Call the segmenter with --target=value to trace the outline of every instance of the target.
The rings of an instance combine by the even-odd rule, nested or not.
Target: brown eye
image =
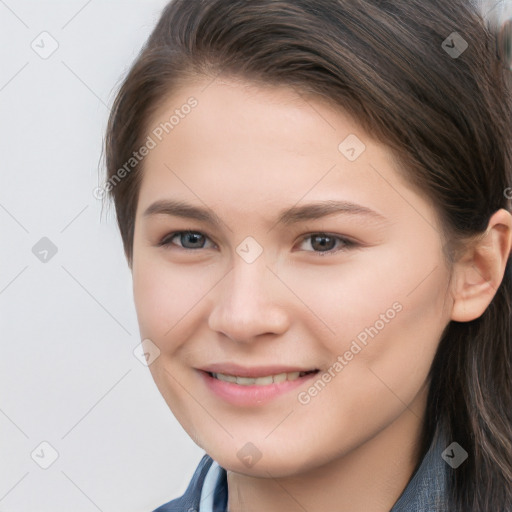
[[[356,243],[343,237],[322,233],[315,233],[303,238],[302,243],[309,241],[308,245],[314,250],[308,252],[315,252],[322,256],[325,254],[331,254],[348,249],[357,245]],[[338,247],[337,250],[333,248]]]

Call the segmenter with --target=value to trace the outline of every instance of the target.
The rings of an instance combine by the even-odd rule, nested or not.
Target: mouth
[[[228,374],[212,372],[205,372],[214,379],[242,386],[266,386],[277,383],[278,384],[287,381],[294,381],[307,375],[319,373],[319,369],[313,369],[315,370],[286,372],[257,377],[251,377]]]
[[[211,370],[218,370],[222,368],[213,368],[198,370],[203,382],[210,392],[219,399],[237,407],[249,408],[262,406],[279,397],[283,400],[290,400],[293,396],[292,391],[310,382],[320,370],[301,370],[297,368],[286,368],[294,371],[281,371],[285,369],[281,367],[276,371],[277,367],[252,369],[231,366],[227,369],[223,364],[223,369],[225,373]],[[242,372],[246,375],[238,375]]]

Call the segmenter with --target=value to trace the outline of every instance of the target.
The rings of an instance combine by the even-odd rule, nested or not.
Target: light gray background
[[[76,0],[45,2],[0,0],[0,228],[3,241],[0,245],[0,500],[0,512],[147,512],[183,493],[203,453],[188,437],[165,404],[146,367],[132,353],[140,341],[132,294],[131,276],[123,254],[113,208],[105,209],[92,193],[104,171],[101,158],[102,138],[116,89],[155,24],[167,0],[134,1]],[[42,469],[30,455],[45,440],[58,452],[58,459],[47,469]],[[43,236],[49,238],[59,251],[44,263],[31,250]],[[45,60],[31,48],[32,40],[42,49],[50,49],[51,40],[38,37],[45,30],[60,46]],[[43,445],[33,455],[39,461],[50,460],[51,450]]]
[[[102,203],[92,195],[103,172],[101,156],[102,140],[110,107],[118,85],[153,28],[167,0],[74,0],[46,1],[0,0],[0,228],[3,242],[0,246],[0,487],[0,512],[95,512],[146,512],[183,493],[203,453],[189,438],[171,414],[153,382],[148,369],[132,354],[140,341],[132,297],[131,278],[124,256],[112,209],[102,211]],[[57,247],[57,253],[43,263],[31,250],[45,236]],[[48,51],[53,38],[59,46],[49,58],[42,58],[31,46]],[[41,442],[49,443],[59,456],[46,470],[38,464],[50,460],[52,450]],[[483,0],[482,5],[489,11],[494,3]]]

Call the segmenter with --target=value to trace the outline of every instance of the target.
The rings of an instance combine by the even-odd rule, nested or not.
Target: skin
[[[404,489],[419,458],[418,447],[428,388],[427,375],[444,327],[453,319],[466,322],[483,314],[501,280],[511,247],[511,214],[501,209],[490,220],[487,236],[453,268],[446,266],[437,214],[424,195],[412,189],[400,176],[390,150],[367,135],[346,115],[318,98],[302,96],[287,87],[267,87],[226,78],[213,81],[200,78],[169,97],[151,120],[151,128],[164,121],[192,95],[199,103],[144,159],[144,173],[137,206],[132,265],[134,297],[142,339],[149,338],[161,352],[149,368],[167,404],[190,437],[228,472],[229,512],[338,510],[388,512]],[[350,348],[351,342],[398,301],[402,308],[307,405],[296,398],[309,384],[260,406],[236,407],[210,392],[195,369],[217,362],[235,362],[246,367],[279,363],[326,370]],[[290,226],[275,224],[279,212],[284,208],[329,199],[351,201],[378,212],[383,219],[340,213]],[[161,199],[177,199],[213,210],[223,222],[217,227],[200,221],[161,214],[143,216],[147,207]],[[366,150],[352,163],[337,148],[350,133],[365,143]],[[247,263],[235,250],[248,235],[254,238],[264,251],[253,263]],[[321,233],[350,238],[359,245],[344,247],[340,240],[324,248],[310,236]],[[250,441],[263,456],[250,468],[236,454]],[[172,233],[187,230],[201,233],[205,238],[169,237]],[[157,246],[166,237],[170,245]]]

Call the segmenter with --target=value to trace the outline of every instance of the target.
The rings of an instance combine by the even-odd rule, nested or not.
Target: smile
[[[292,391],[305,385],[313,379],[317,378],[316,374],[321,370],[301,371],[294,371],[266,374],[261,370],[246,370],[245,374],[251,372],[254,376],[243,376],[202,370],[198,372],[201,379],[208,390],[216,397],[237,407],[249,407],[262,406],[279,397],[283,400],[293,400]],[[256,377],[253,373],[261,373]]]
[[[280,383],[286,381],[292,381],[311,373],[317,373],[319,370],[313,370],[310,371],[282,373],[255,378],[238,376],[219,373],[215,373],[209,372],[210,376],[216,379],[226,382],[235,383],[242,386],[249,386],[253,385],[258,386],[266,386],[275,383]]]

